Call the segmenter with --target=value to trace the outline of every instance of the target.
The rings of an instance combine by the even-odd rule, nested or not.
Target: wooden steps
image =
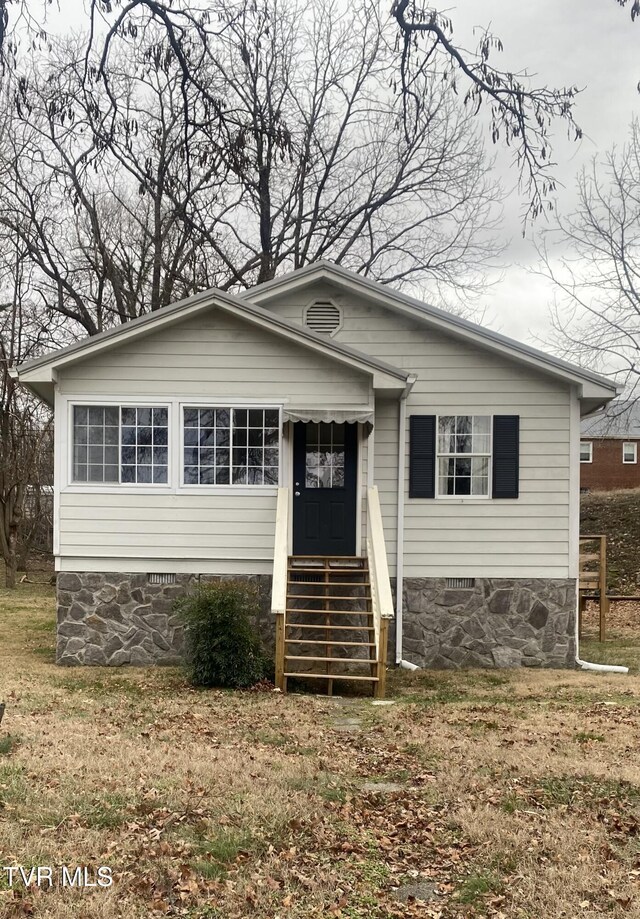
[[[358,557],[289,557],[287,568],[287,598],[284,622],[284,690],[288,678],[321,680],[327,682],[327,693],[332,694],[334,680],[363,682],[373,685],[379,682],[369,569],[366,558]],[[297,631],[309,638],[293,637]],[[354,656],[361,648],[363,657]],[[362,667],[368,668],[370,673],[362,673]]]

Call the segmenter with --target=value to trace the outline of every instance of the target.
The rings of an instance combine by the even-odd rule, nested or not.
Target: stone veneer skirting
[[[403,657],[421,667],[434,668],[496,667],[575,667],[575,620],[577,609],[575,579],[475,579],[474,587],[467,589],[447,589],[445,578],[408,578],[404,585]]]
[[[421,667],[441,668],[534,666],[543,667],[573,667],[575,658],[576,583],[574,579],[476,579],[473,589],[447,589],[445,578],[409,578],[404,581],[403,657]],[[199,583],[217,578],[197,575],[176,575],[174,584],[151,584],[146,574],[78,572],[59,573],[57,581],[58,608],[57,663],[64,665],[124,665],[174,664],[181,660],[183,645],[182,629],[173,609],[175,601]],[[256,624],[268,649],[273,649],[275,624],[270,611],[270,575],[243,576],[257,586],[261,604]],[[393,645],[394,623],[389,633]]]
[[[174,583],[164,584],[150,583],[148,574],[126,573],[63,572],[57,576],[58,615],[56,661],[62,665],[141,665],[178,663],[182,660],[183,640],[182,627],[173,609],[175,602],[200,583],[218,578],[206,576],[177,574]],[[255,583],[258,592],[260,609],[257,624],[267,648],[273,645],[275,628],[270,611],[270,576],[257,575],[240,578]]]

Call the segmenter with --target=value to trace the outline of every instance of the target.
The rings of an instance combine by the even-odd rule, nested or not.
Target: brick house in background
[[[580,483],[582,492],[602,490],[627,489],[640,488],[640,407],[634,403],[627,407],[618,404],[607,411],[583,420],[581,427],[580,459],[581,467]]]

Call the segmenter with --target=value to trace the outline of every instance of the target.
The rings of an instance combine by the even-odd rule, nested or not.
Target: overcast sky
[[[538,83],[555,86],[576,85],[583,88],[576,105],[576,119],[586,134],[581,143],[568,143],[562,134],[554,143],[554,156],[558,164],[556,173],[564,187],[557,189],[557,207],[562,212],[570,211],[575,200],[575,174],[596,155],[603,153],[613,145],[624,143],[632,117],[640,115],[640,98],[637,87],[640,77],[640,21],[631,24],[629,8],[620,8],[615,0],[536,0],[518,3],[513,0],[460,0],[449,7],[457,41],[475,47],[471,30],[478,25],[491,25],[492,31],[502,39],[506,50],[491,60],[502,69],[526,70],[538,76]],[[532,236],[545,222],[540,222],[523,240],[521,216],[523,200],[513,188],[516,176],[505,157],[500,157],[498,167],[503,177],[505,217],[504,234],[509,243],[504,256],[505,267],[503,279],[484,298],[489,321],[507,334],[526,340],[548,328],[548,306],[554,293],[551,285],[526,270],[537,263]]]
[[[433,4],[452,18],[456,43],[475,49],[474,27],[487,26],[503,40],[504,51],[491,59],[495,66],[515,71],[526,69],[536,77],[536,84],[554,86],[577,85],[583,89],[576,104],[576,119],[586,135],[580,143],[568,142],[562,128],[554,141],[554,158],[557,162],[556,174],[562,185],[557,192],[557,207],[560,212],[569,213],[575,200],[575,176],[580,167],[615,144],[624,144],[632,117],[640,114],[640,96],[636,88],[640,79],[640,21],[631,23],[629,8],[621,8],[615,0],[460,0]],[[501,235],[508,244],[502,260],[505,266],[483,299],[487,323],[516,338],[531,341],[549,328],[548,308],[553,296],[552,285],[528,271],[537,263],[533,237],[545,223],[542,219],[522,236],[523,197],[517,192],[517,171],[509,166],[508,156],[501,151],[497,163],[504,187],[504,223]],[[62,32],[67,24],[75,30],[82,28],[80,11],[84,8],[84,0],[60,0],[59,12],[50,7],[49,25]]]

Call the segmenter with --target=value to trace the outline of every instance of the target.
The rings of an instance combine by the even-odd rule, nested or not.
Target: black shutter
[[[493,481],[492,498],[497,499],[513,499],[519,497],[519,415],[496,415],[493,419]]]
[[[419,415],[410,415],[410,455],[409,498],[435,498],[435,454],[436,420],[435,416]]]

